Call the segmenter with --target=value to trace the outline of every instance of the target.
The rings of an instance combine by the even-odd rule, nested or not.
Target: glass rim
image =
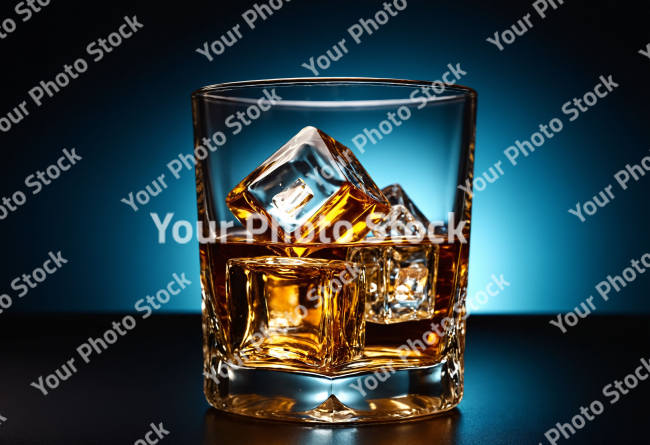
[[[287,78],[232,82],[205,86],[193,92],[191,96],[192,100],[200,98],[205,100],[245,104],[255,104],[258,100],[241,97],[230,97],[219,95],[218,93],[232,90],[278,86],[358,86],[362,85],[392,87],[418,87],[436,85],[444,86],[444,91],[454,93],[428,100],[427,103],[454,102],[467,99],[476,99],[478,94],[474,89],[465,86],[435,81],[425,81],[383,78],[347,77],[320,77],[316,78]],[[330,108],[372,106],[401,105],[414,104],[409,97],[384,100],[325,101],[295,100],[285,100],[279,101],[273,106],[308,107],[323,107]]]

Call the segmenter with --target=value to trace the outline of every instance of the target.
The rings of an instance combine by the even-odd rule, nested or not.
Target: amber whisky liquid
[[[234,258],[284,257],[286,245],[251,243],[233,238],[230,243],[201,244],[204,342],[204,372],[217,378],[205,378],[205,392],[209,402],[215,407],[243,415],[317,422],[381,421],[414,417],[448,410],[457,405],[463,394],[463,357],[465,337],[464,302],[466,289],[469,245],[465,243],[439,244],[435,282],[434,310],[429,318],[388,324],[365,322],[363,349],[360,355],[348,356],[342,361],[324,361],[315,348],[306,347],[303,336],[298,343],[292,338],[271,335],[252,361],[250,344],[241,341],[243,332],[250,332],[251,320],[233,313],[233,305],[248,305],[249,301],[227,301],[227,262]],[[311,246],[302,258],[345,261],[350,250],[359,247],[358,243]],[[312,335],[310,344],[317,344],[316,335]],[[280,301],[270,305],[282,309]],[[230,341],[239,334],[239,342]]]
[[[466,287],[469,244],[457,242],[450,244],[439,243],[439,253],[435,286],[435,309],[431,318],[390,324],[365,322],[365,343],[363,355],[342,365],[317,370],[330,375],[342,375],[362,371],[374,371],[389,363],[394,369],[435,365],[445,354],[450,341],[460,341],[461,352],[464,345],[464,303],[461,299]],[[251,258],[278,255],[288,246],[280,244],[236,241],[222,244],[201,244],[201,257],[204,294],[204,304],[211,319],[205,321],[224,338],[222,344],[233,344],[228,339],[245,331],[248,320],[233,313],[226,294],[226,263],[232,258]],[[346,260],[348,249],[358,247],[361,243],[345,244],[319,245],[302,257],[329,260]],[[269,360],[269,363],[255,363],[259,366],[284,370],[305,371],[304,366],[296,366],[290,361]],[[234,347],[220,352],[235,362],[241,362],[238,351]],[[207,345],[215,345],[214,340],[207,339]],[[235,304],[244,305],[249,303],[242,301]],[[463,332],[450,332],[454,330]]]

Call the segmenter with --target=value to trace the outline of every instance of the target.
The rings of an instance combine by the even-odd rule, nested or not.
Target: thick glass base
[[[205,391],[209,403],[218,409],[241,415],[292,421],[324,423],[372,422],[408,419],[443,412],[451,409],[459,403],[463,394],[463,365],[457,349],[453,348],[438,364],[425,367],[400,369],[396,366],[373,372],[362,372],[337,376],[328,376],[311,373],[291,372],[245,367],[221,363],[216,364],[215,369],[222,371],[217,375],[218,384],[213,378],[206,378]]]

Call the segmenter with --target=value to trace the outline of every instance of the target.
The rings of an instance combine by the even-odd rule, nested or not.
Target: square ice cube
[[[258,367],[280,367],[287,361],[306,370],[323,369],[339,365],[359,357],[363,349],[365,334],[364,308],[365,300],[365,277],[364,270],[348,262],[331,260],[272,257],[230,259],[227,264],[226,279],[226,294],[228,317],[232,322],[230,343],[234,354],[240,358],[244,365]]]
[[[429,222],[397,183],[382,189],[392,206],[391,210],[382,221],[373,228],[373,234],[378,238],[367,238],[362,246],[349,248],[347,260],[365,266],[367,271],[378,271],[374,274],[366,273],[367,285],[366,317],[368,321],[386,324],[412,320],[431,318],[435,307],[435,290],[439,252],[439,245],[415,242],[414,238],[424,239]]]
[[[390,204],[350,150],[323,132],[313,127],[306,127],[237,185],[226,198],[226,203],[235,216],[245,225],[248,219],[256,215],[262,216],[267,224],[266,230],[253,234],[258,241],[315,242],[350,242],[363,238],[370,230],[366,223],[368,216],[372,223],[377,223],[390,209]]]
[[[392,244],[376,243],[376,247],[372,245],[373,238],[367,238],[362,246],[349,248],[346,260],[364,266],[366,270],[366,321],[387,324],[431,318],[434,314],[437,275],[439,256],[439,244],[415,244],[404,242]]]

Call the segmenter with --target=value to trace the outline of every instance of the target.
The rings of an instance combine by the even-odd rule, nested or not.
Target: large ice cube
[[[306,127],[237,185],[226,198],[226,203],[235,216],[246,226],[248,219],[257,214],[263,217],[267,227],[264,232],[253,234],[258,241],[314,242],[344,242],[357,241],[370,232],[365,220],[370,216],[370,221],[377,223],[390,209],[390,204],[349,149],[321,131],[313,127]]]
[[[331,260],[270,257],[229,259],[227,266],[226,298],[228,311],[232,324],[229,342],[234,353],[246,366],[263,367],[281,367],[287,361],[310,370],[332,367],[360,357],[363,349],[365,332],[364,310],[365,298],[365,270],[347,262]]]

